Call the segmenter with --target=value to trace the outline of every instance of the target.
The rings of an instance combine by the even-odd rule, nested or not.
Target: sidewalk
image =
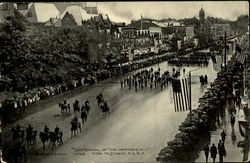
[[[211,138],[210,141],[209,147],[211,147],[213,143],[214,143],[217,148],[218,153],[218,147],[219,140],[221,140],[221,135],[220,135],[223,129],[226,133],[226,138],[225,142],[226,156],[222,158],[224,162],[242,162],[244,153],[243,152],[242,148],[237,147],[238,142],[244,140],[244,138],[240,135],[239,128],[238,120],[242,119],[243,118],[244,120],[244,115],[243,110],[236,107],[236,111],[235,122],[234,127],[231,126],[230,119],[231,114],[228,109],[228,105],[225,110],[225,115],[222,119],[221,117],[219,123],[217,123],[217,130],[215,131],[210,131]],[[198,158],[197,158],[195,162],[205,162],[206,158],[205,157],[204,151],[201,151]],[[213,162],[213,161],[209,152],[208,162]],[[216,162],[219,162],[219,154],[217,153],[216,160]]]

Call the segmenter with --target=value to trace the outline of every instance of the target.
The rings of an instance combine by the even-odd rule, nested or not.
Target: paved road
[[[181,122],[185,119],[187,112],[174,112],[172,96],[172,90],[171,85],[162,91],[158,88],[151,90],[148,88],[137,91],[125,89],[121,90],[119,81],[121,77],[106,80],[91,86],[84,88],[80,88],[61,96],[55,100],[51,100],[45,105],[35,105],[35,109],[43,108],[40,111],[32,114],[6,126],[5,126],[3,134],[4,139],[10,138],[10,128],[18,123],[25,128],[30,123],[37,131],[42,131],[45,123],[49,128],[54,130],[56,124],[64,133],[64,145],[51,152],[49,148],[45,151],[36,149],[42,146],[40,142],[34,147],[29,150],[29,162],[42,162],[46,163],[51,162],[88,162],[92,161],[99,162],[153,162],[159,152],[165,145],[167,141],[172,140]],[[61,117],[57,102],[67,99],[71,105],[77,99],[82,103],[87,99],[90,101],[91,109],[87,124],[83,127],[83,132],[70,140],[70,120],[72,116]],[[199,70],[192,72],[192,100],[193,108],[196,108],[198,99],[203,93],[206,88],[201,86],[199,82],[199,75],[208,75],[209,83],[215,79],[216,75],[210,60],[209,66],[200,68]],[[97,107],[95,98],[101,90],[111,109],[111,115],[102,118],[101,112]],[[165,62],[152,67],[156,70],[160,67],[162,72],[167,70],[171,71],[172,67]],[[198,67],[186,67],[186,72]],[[111,156],[111,150],[114,154]],[[2,143],[6,144],[7,140]],[[86,149],[91,150],[86,152]]]

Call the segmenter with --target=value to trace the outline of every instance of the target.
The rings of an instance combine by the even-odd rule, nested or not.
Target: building
[[[202,32],[209,32],[210,31],[211,23],[207,20],[205,16],[205,12],[203,8],[201,7],[200,11],[199,12],[199,31]]]
[[[77,5],[70,5],[70,7],[69,5],[61,15],[60,17],[62,24],[62,26],[82,26],[83,21],[85,21],[91,19],[91,17],[86,11],[82,9],[83,8]]]
[[[183,41],[187,41],[194,37],[194,27],[192,26],[177,26],[175,27],[174,28],[174,33],[176,34],[177,38],[183,40]]]
[[[192,26],[187,26],[185,27],[186,31],[186,39],[188,40],[194,37],[194,27]]]
[[[136,29],[137,31],[136,27],[129,27],[125,26],[127,27],[123,27],[121,31],[121,36],[124,38],[135,38],[136,34]]]
[[[8,2],[2,2],[4,3],[0,3],[0,23],[4,22],[6,18],[6,17],[11,16],[15,17],[13,16],[15,16],[14,7],[14,3]]]
[[[45,23],[52,18],[59,18],[60,14],[60,13],[57,8],[56,8],[54,4],[46,3],[32,3],[32,4],[25,14],[25,16],[30,22],[35,23]],[[43,12],[46,11],[48,12]]]
[[[31,7],[32,3],[26,2],[16,2],[16,9],[23,15],[25,15],[29,8]]]
[[[57,8],[60,12],[61,14],[65,11],[67,7],[72,6],[78,6],[82,8],[84,10],[89,14],[93,14],[98,15],[98,10],[97,5],[91,6],[90,7],[88,3],[90,2],[53,2],[53,3]]]
[[[26,25],[29,25],[29,21],[15,8],[15,4],[13,3],[7,2],[3,2],[5,3],[0,3],[0,23],[4,22],[8,16],[10,16],[14,17]]]
[[[111,30],[111,34],[114,34],[115,37],[120,38],[121,36],[121,32],[123,27],[125,27],[125,22],[112,22]]]
[[[158,39],[162,38],[162,31],[161,27],[149,27],[149,31],[150,37],[156,38],[160,38]]]
[[[125,23],[121,22],[121,23],[112,22],[109,18],[107,14],[99,14],[96,16],[92,16],[90,19],[83,21],[83,26],[84,26],[90,30],[90,31],[95,30],[99,31],[101,33],[105,33],[109,35],[115,36],[116,37],[120,37],[121,35],[121,28],[124,27],[125,27]]]

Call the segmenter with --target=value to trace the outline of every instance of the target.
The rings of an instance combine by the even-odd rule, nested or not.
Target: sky
[[[137,2],[133,2],[87,2],[87,6],[94,6],[97,4],[98,11],[104,14],[108,14],[109,18],[113,21],[118,22],[126,22],[126,24],[130,23],[132,19],[133,20],[137,20],[141,18],[141,14],[145,18],[153,18],[157,19],[168,18],[177,18],[175,19],[185,18],[198,17],[198,14],[201,7],[202,6],[205,12],[205,17],[210,16],[217,17],[225,19],[234,20],[239,16],[243,14],[249,14],[249,5],[248,1],[188,1],[190,2],[184,1],[178,1],[174,2],[174,1],[167,2],[161,1],[155,2],[151,1],[143,2],[141,1]]]

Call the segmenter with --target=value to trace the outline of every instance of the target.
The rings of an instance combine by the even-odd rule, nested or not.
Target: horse
[[[69,110],[69,114],[70,112],[70,105],[66,103],[58,103],[58,105],[61,109],[61,113],[62,115],[66,112],[67,115]]]
[[[80,112],[80,108],[79,101],[76,100],[74,104],[73,103],[74,113],[77,111]]]
[[[82,123],[78,122],[79,121],[75,118],[71,120],[71,139],[73,134],[75,137],[78,133],[78,128],[80,131],[81,134],[81,124]]]
[[[49,139],[49,135],[45,132],[40,132],[39,136],[41,141],[43,145],[43,149],[45,149],[45,145],[46,141],[50,140]]]
[[[59,133],[58,131],[58,134],[56,136],[57,142],[58,140],[59,145],[63,145],[63,139],[62,141],[63,134],[61,130]]]
[[[22,162],[23,155],[24,157],[24,162],[27,162],[26,148],[25,147],[21,142],[17,142],[14,146],[12,150],[13,150],[14,163],[15,162],[17,163]]]
[[[81,114],[82,124],[84,124],[87,120],[87,115],[88,115],[86,110],[82,110]]]
[[[18,139],[18,142],[20,138],[22,143],[23,142],[24,136],[24,130],[17,131],[14,127],[11,129],[12,135],[12,139],[15,144],[17,139]]]
[[[102,95],[100,93],[98,96],[97,94],[97,98],[96,96],[98,106],[100,106],[103,102],[104,100]]]
[[[72,139],[72,135],[76,136],[77,124],[77,122],[73,120],[71,122],[71,137]]]
[[[55,143],[57,139],[56,136],[57,135],[53,132],[49,132],[49,137],[48,135],[49,139],[49,148],[51,144],[52,145],[52,149],[53,151],[54,147],[56,147]]]
[[[85,103],[85,108],[88,115],[90,108],[89,102],[87,100]]]
[[[103,114],[104,117],[107,113],[110,114],[110,109],[107,103],[108,102],[104,102],[104,104],[100,106],[102,107],[100,109],[102,110]]]
[[[31,131],[31,132],[26,130],[27,135],[26,133],[26,139],[28,147],[29,149],[29,145],[37,144],[36,143],[36,141],[37,131]]]
[[[36,144],[36,140],[37,132],[36,130],[32,132],[31,137],[31,142],[35,144]]]

